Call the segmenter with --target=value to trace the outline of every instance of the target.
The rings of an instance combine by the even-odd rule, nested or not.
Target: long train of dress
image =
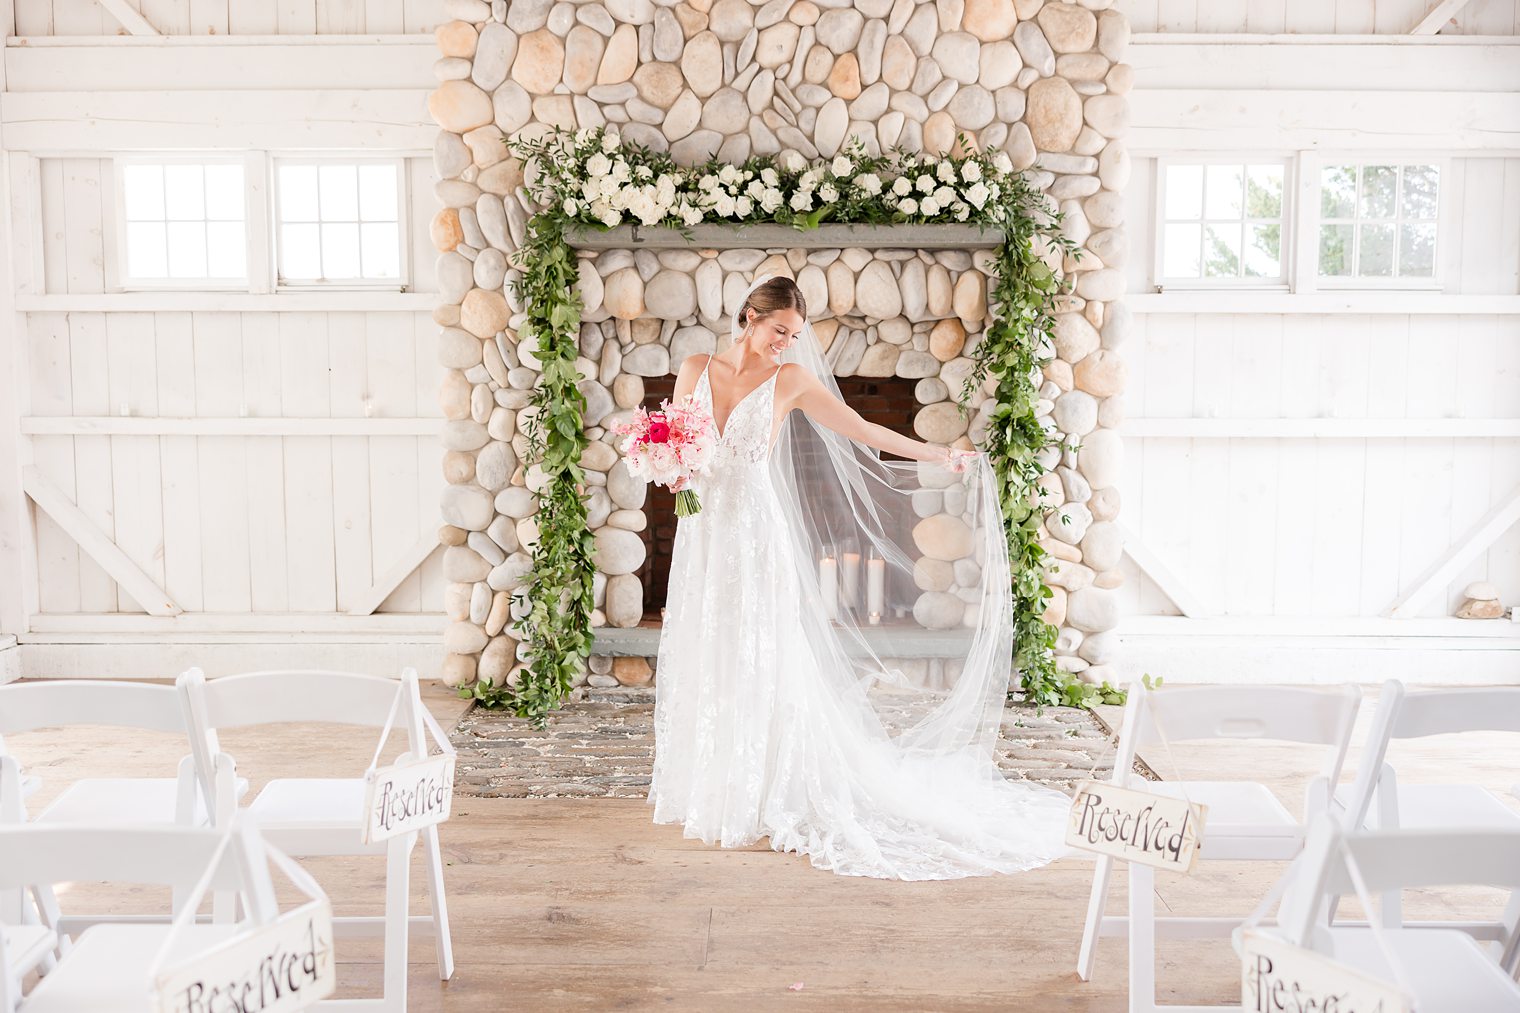
[[[918,756],[864,730],[825,680],[816,677],[818,664],[799,629],[797,578],[789,553],[777,549],[778,526],[786,523],[769,476],[776,380],[774,375],[736,404],[720,436],[710,467],[693,485],[703,504],[699,513],[679,520],[657,662],[655,722],[656,752],[649,797],[656,823],[683,823],[683,836],[734,848],[769,836],[772,850],[805,853],[814,866],[841,874],[905,880],[943,879],[1027,870],[1064,854],[1062,839],[1069,799],[1053,789],[1006,781],[989,756],[967,753]],[[705,367],[693,396],[712,411],[711,383]]]

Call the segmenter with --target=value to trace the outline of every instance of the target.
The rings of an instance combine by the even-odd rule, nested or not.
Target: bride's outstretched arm
[[[846,437],[880,450],[913,460],[940,462],[949,462],[954,452],[951,448],[917,440],[865,419],[854,409],[831,392],[807,368],[794,364],[783,365],[778,378],[778,397],[785,410],[800,409],[816,422]]]

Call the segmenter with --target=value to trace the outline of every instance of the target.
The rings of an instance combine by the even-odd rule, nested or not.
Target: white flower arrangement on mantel
[[[856,224],[977,223],[998,228],[1010,223],[1010,212],[1039,212],[1053,221],[1056,210],[1044,195],[1029,188],[1007,154],[999,150],[942,158],[896,150],[886,155],[868,155],[854,138],[844,151],[830,159],[810,162],[795,151],[752,158],[742,165],[711,162],[689,167],[676,164],[668,154],[624,143],[611,130],[596,128],[577,131],[553,130],[537,139],[514,138],[507,142],[531,167],[527,192],[540,208],[557,208],[565,222],[608,228],[635,223],[645,226],[690,227],[706,223],[783,223],[809,229],[828,219]]]

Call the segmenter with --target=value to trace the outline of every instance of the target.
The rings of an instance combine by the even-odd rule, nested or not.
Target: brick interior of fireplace
[[[644,508],[649,522],[642,534],[646,546],[646,563],[637,571],[645,592],[645,623],[658,624],[661,606],[666,602],[670,561],[677,521],[674,511],[674,494],[662,486],[651,485]],[[866,419],[914,438],[912,421],[918,407],[914,397],[915,379],[895,378],[838,377],[838,381],[843,398]],[[676,377],[645,378],[645,398],[643,404],[646,409],[657,409],[661,401],[672,396]],[[901,460],[890,454],[882,454],[885,460]]]

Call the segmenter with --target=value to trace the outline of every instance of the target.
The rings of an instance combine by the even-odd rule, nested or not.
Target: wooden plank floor
[[[765,844],[728,851],[683,838],[679,826],[655,826],[643,799],[458,798],[443,832],[457,971],[448,984],[437,981],[430,939],[416,938],[411,949],[411,1010],[488,1011],[526,1009],[1119,1011],[1125,1009],[1123,941],[1104,941],[1094,981],[1081,984],[1073,971],[1092,865],[1076,858],[1020,875],[930,883],[900,883],[839,876],[814,869],[799,855],[773,853]],[[7,744],[45,783],[34,808],[72,778],[109,771],[121,777],[170,773],[184,747],[171,736],[36,733],[8,737]],[[363,770],[374,744],[368,730],[310,726],[239,731],[222,736],[255,791],[269,778],[320,770]],[[1502,736],[1476,736],[1396,748],[1392,759],[1409,779],[1471,780],[1506,789],[1520,771],[1520,741]],[[1162,777],[1175,777],[1171,759],[1185,772],[1258,770],[1295,810],[1317,758],[1291,747],[1177,746],[1174,757],[1148,758]],[[1157,884],[1163,909],[1205,913],[1245,912],[1274,879],[1277,868],[1206,862],[1200,874]],[[1159,974],[1164,1001],[1226,1003],[1236,994],[1234,961],[1227,943],[1182,942],[1162,947]],[[379,913],[383,870],[379,861],[307,861],[341,913]],[[379,940],[340,942],[340,995],[363,994],[379,985]],[[64,895],[66,910],[142,903],[142,896],[117,897],[80,886]],[[428,703],[446,725],[458,718],[462,704],[442,689],[429,688]],[[1411,914],[1449,911],[1453,898],[1433,895],[1412,900]],[[1111,892],[1111,910],[1123,909],[1123,872]],[[1487,894],[1459,895],[1456,902],[1497,903]],[[426,911],[426,899],[414,877],[415,912]],[[1359,741],[1372,710],[1363,708]]]

